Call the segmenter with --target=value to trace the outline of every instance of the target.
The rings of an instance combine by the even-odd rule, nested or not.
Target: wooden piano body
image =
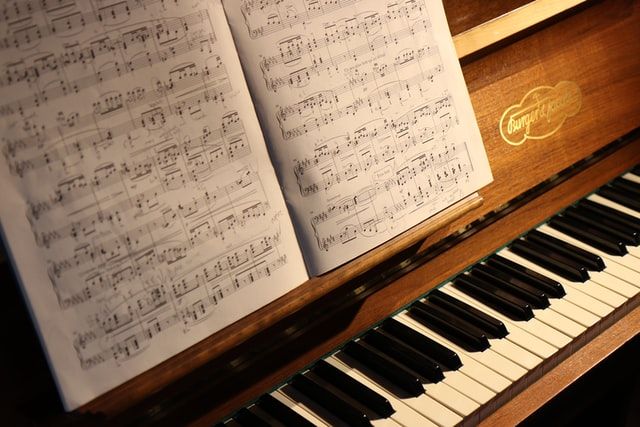
[[[640,140],[636,131],[640,124],[640,3],[626,0],[553,2],[520,0],[487,2],[476,0],[464,2],[445,1],[445,7],[459,53],[464,51],[463,70],[494,175],[494,182],[479,192],[481,198],[472,198],[414,230],[328,274],[311,279],[296,290],[92,402],[73,414],[63,414],[26,313],[13,285],[3,291],[12,307],[0,314],[4,324],[21,325],[13,330],[5,326],[1,367],[3,411],[9,420],[64,424],[104,422],[122,424],[162,423],[207,425],[229,415],[313,362],[497,249],[581,197],[640,162]],[[635,308],[556,366],[548,365],[545,375],[537,374],[524,386],[501,399],[499,408],[485,419],[486,424],[514,424],[529,416],[640,331],[640,308]],[[582,92],[578,111],[549,113],[549,134],[514,145],[502,138],[500,120],[506,109],[523,102],[528,92],[541,87],[556,88],[560,82],[570,82]],[[41,415],[34,416],[34,408],[39,406]],[[5,277],[11,276],[5,263]]]

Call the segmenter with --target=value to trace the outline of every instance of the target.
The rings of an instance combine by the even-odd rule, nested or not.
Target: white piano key
[[[612,307],[606,305],[601,302],[594,299],[570,286],[570,282],[554,274],[548,270],[513,253],[507,249],[504,249],[498,253],[504,257],[561,283],[565,289],[566,295],[560,300],[551,302],[551,307],[555,309],[561,309],[563,314],[584,326],[589,327],[595,324],[604,316],[612,311]],[[573,307],[567,304],[562,305],[562,301],[574,303]],[[594,313],[604,313],[597,315]]]
[[[474,401],[448,384],[442,381],[437,383],[425,384],[425,394],[431,397],[463,417],[466,417],[475,411],[480,405],[479,403]]]
[[[525,369],[530,370],[542,362],[541,358],[506,339],[497,339],[489,339],[492,349]]]
[[[630,181],[640,184],[640,176],[635,175],[632,173],[627,173],[622,176],[622,177]]]
[[[639,261],[636,262],[640,262],[640,246],[632,246],[628,245],[627,248],[629,255],[633,256],[634,257]]]
[[[380,386],[357,370],[345,364],[333,356],[326,358],[326,362],[350,376],[359,382],[387,399],[395,411],[390,417],[398,423],[405,426],[411,426],[422,425],[432,427],[437,425],[407,405],[400,399]]]
[[[534,309],[534,316],[541,322],[556,329],[560,332],[572,338],[576,338],[586,330],[586,327],[568,317],[571,313],[572,309],[574,305],[561,299],[555,299],[547,309]],[[562,313],[567,313],[567,316],[566,316]]]
[[[502,391],[508,387],[511,383],[508,379],[497,373],[476,360],[463,351],[457,351],[458,347],[454,345],[449,346],[448,342],[440,339],[429,334],[422,325],[417,324],[405,315],[393,317],[398,321],[420,333],[431,338],[455,351],[458,355],[463,365],[459,370],[476,381],[497,393]]]
[[[436,424],[443,427],[454,426],[461,422],[464,419],[457,414],[425,394],[417,397],[403,398],[402,401],[424,416],[432,421]]]
[[[620,258],[616,258],[610,257],[605,260],[607,265],[606,272],[636,287],[640,288],[640,270],[635,270],[629,267],[629,264],[627,258],[629,257]]]
[[[588,295],[593,298],[612,308],[618,307],[625,303],[627,299],[620,295],[602,286],[597,282],[591,279],[583,283],[578,283],[566,282],[573,288]],[[601,316],[604,315],[601,313],[595,313]]]
[[[422,328],[422,332],[434,339],[438,339],[444,345],[451,348],[459,354],[462,352],[513,382],[525,374],[526,370],[497,353],[490,348],[481,352],[468,352],[434,331],[425,327],[411,318],[406,312],[396,316],[399,320],[401,316],[408,321],[413,323],[417,327]]]
[[[549,357],[554,354],[557,350],[571,342],[571,338],[563,334],[534,318],[527,321],[514,321],[482,303],[465,294],[452,286],[447,285],[440,288],[440,290],[502,321],[506,326],[509,332],[506,339],[511,341],[544,359]]]
[[[605,271],[635,286],[640,287],[640,268],[636,269],[636,258],[632,256],[627,255],[623,257],[610,255],[579,240],[567,235],[544,224],[538,228],[538,230],[598,255],[605,261],[606,267]]]
[[[619,211],[635,217],[640,219],[640,213],[634,210],[620,204],[612,201],[596,194],[593,194],[589,196],[588,195],[587,199]]]
[[[317,426],[327,426],[329,425],[313,414],[313,412],[302,403],[297,402],[290,398],[285,394],[279,390],[273,391],[270,395],[297,413],[308,421]]]
[[[382,418],[378,419],[370,419],[370,423],[375,427],[401,427],[402,425],[398,423],[392,418]]]
[[[628,299],[634,296],[640,292],[640,282],[638,287],[636,287],[608,272],[609,263],[607,261],[607,270],[599,272],[590,272],[591,279],[595,282],[608,289],[619,294]],[[612,262],[610,262],[616,266],[618,265]]]
[[[460,370],[455,371],[446,371],[443,382],[449,385],[467,396],[480,404],[486,403],[494,397],[496,393],[473,379]]]
[[[401,424],[397,423],[392,417],[388,418],[370,419],[370,423],[375,427],[401,427]]]

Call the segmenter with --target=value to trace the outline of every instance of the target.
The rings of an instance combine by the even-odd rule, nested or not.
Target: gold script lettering
[[[568,117],[574,116],[580,110],[582,102],[582,95],[579,87],[574,82],[566,81],[561,81],[555,87],[547,86],[536,87],[527,93],[522,99],[520,103],[510,106],[502,115],[499,125],[501,136],[506,142],[512,145],[520,145],[528,139],[541,139],[549,137],[558,131]]]

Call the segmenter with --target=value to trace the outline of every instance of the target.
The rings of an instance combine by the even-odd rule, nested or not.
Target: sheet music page
[[[73,409],[177,353],[289,291],[308,277],[249,95],[220,0],[42,1],[2,1],[0,11],[0,49],[2,53],[0,83],[1,151],[0,172],[3,188],[0,210],[2,227],[67,409]]]
[[[489,183],[492,177],[440,0],[223,0],[237,47],[286,199],[292,213],[310,273],[319,275],[386,241]]]

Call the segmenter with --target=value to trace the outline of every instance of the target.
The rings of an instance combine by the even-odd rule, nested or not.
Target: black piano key
[[[234,417],[237,422],[243,426],[252,427],[269,427],[270,425],[269,423],[248,409],[243,407]]]
[[[613,218],[601,214],[593,211],[586,207],[578,206],[574,209],[583,217],[589,218],[593,221],[597,221],[601,225],[611,228],[623,233],[629,237],[629,244],[636,246],[640,245],[640,225],[631,225]]]
[[[495,309],[511,319],[518,320],[529,320],[535,316],[530,305],[524,301],[502,290],[483,280],[467,275],[460,275],[453,282],[455,287]]]
[[[278,421],[287,426],[306,427],[313,427],[313,424],[290,408],[269,394],[267,394],[262,396],[256,404],[260,409],[271,416]]]
[[[604,186],[597,190],[596,194],[627,207],[636,211],[640,212],[640,199],[634,196],[634,194],[619,188],[615,188],[610,186]]]
[[[511,281],[501,279],[506,275],[500,271],[487,265],[479,264],[474,267],[470,272],[471,276],[478,277],[494,285],[531,304],[533,308],[544,309],[550,305],[548,298],[544,292],[528,284],[520,282],[512,283]]]
[[[621,256],[627,254],[627,249],[623,242],[612,239],[595,229],[580,221],[567,219],[560,216],[556,216],[548,222],[549,226],[607,253],[612,255]]]
[[[624,183],[617,183],[615,181],[608,183],[607,187],[612,189],[612,190],[629,199],[635,201],[640,199],[636,189],[632,185],[628,185]],[[629,181],[630,184],[634,184],[634,182]]]
[[[434,330],[468,351],[483,351],[491,346],[486,335],[483,331],[477,328],[445,310],[440,307],[428,302],[422,302],[418,301],[412,305],[408,311],[410,316],[422,324]]]
[[[387,399],[338,369],[323,360],[319,360],[311,370],[311,372],[337,388],[353,399],[359,402],[380,416],[387,418],[391,416],[395,411],[391,404]]]
[[[636,233],[631,230],[624,230],[619,226],[617,227],[606,224],[606,220],[598,217],[594,217],[588,213],[575,207],[571,207],[564,211],[562,215],[567,218],[579,220],[598,230],[622,241],[626,245],[630,245],[637,246],[640,240],[639,239],[640,234]]]
[[[291,382],[291,386],[308,397],[315,402],[326,409],[332,414],[344,421],[349,425],[366,426],[371,426],[370,420],[365,413],[354,407],[330,391],[320,385],[311,379],[301,374],[297,374]]]
[[[521,292],[526,292],[538,298],[540,306],[534,308],[545,308],[550,305],[549,298],[546,292],[539,287],[520,279],[510,272],[506,271],[507,269],[500,268],[492,264],[477,264],[473,269],[473,271],[483,272],[475,275],[482,278],[484,273],[498,283],[505,282],[521,290]]]
[[[481,329],[490,336],[494,338],[503,338],[508,335],[508,331],[503,322],[449,295],[438,290],[434,290],[428,295],[428,300],[434,304],[438,305],[462,318],[473,325]]]
[[[640,184],[624,178],[622,177],[618,177],[609,184],[615,188],[623,189],[632,193],[637,197],[640,198]]]
[[[549,270],[569,280],[579,282],[584,282],[590,279],[587,269],[584,265],[581,265],[557,252],[550,249],[542,247],[532,242],[519,239],[511,243],[509,247],[512,252]]]
[[[440,366],[434,361],[417,352],[410,347],[385,335],[377,330],[373,330],[363,336],[362,340],[370,346],[383,353],[391,359],[420,375],[432,383],[436,383],[444,379],[444,375]]]
[[[379,326],[382,330],[408,345],[423,354],[431,358],[440,364],[442,368],[450,370],[457,370],[463,365],[458,355],[452,350],[426,336],[421,334],[392,318],[388,318]]]
[[[633,173],[635,175],[640,177],[640,165],[636,165],[631,169],[631,173]]]
[[[542,246],[548,247],[557,251],[585,265],[589,270],[596,271],[602,271],[606,268],[606,264],[600,256],[549,235],[536,230],[531,230],[525,237],[526,240],[534,242]]]
[[[564,289],[560,283],[526,267],[516,263],[497,254],[492,256],[487,260],[487,264],[497,269],[502,271],[517,280],[521,280],[544,291],[547,296],[553,298],[561,298],[566,294]]]
[[[582,208],[590,211],[596,214],[614,221],[621,223],[630,227],[636,231],[640,231],[640,219],[628,214],[587,199],[584,199],[578,203],[578,206]]]
[[[352,341],[345,346],[342,351],[367,367],[385,379],[411,396],[416,397],[424,393],[424,388],[419,378],[409,372],[408,371],[357,342]]]

